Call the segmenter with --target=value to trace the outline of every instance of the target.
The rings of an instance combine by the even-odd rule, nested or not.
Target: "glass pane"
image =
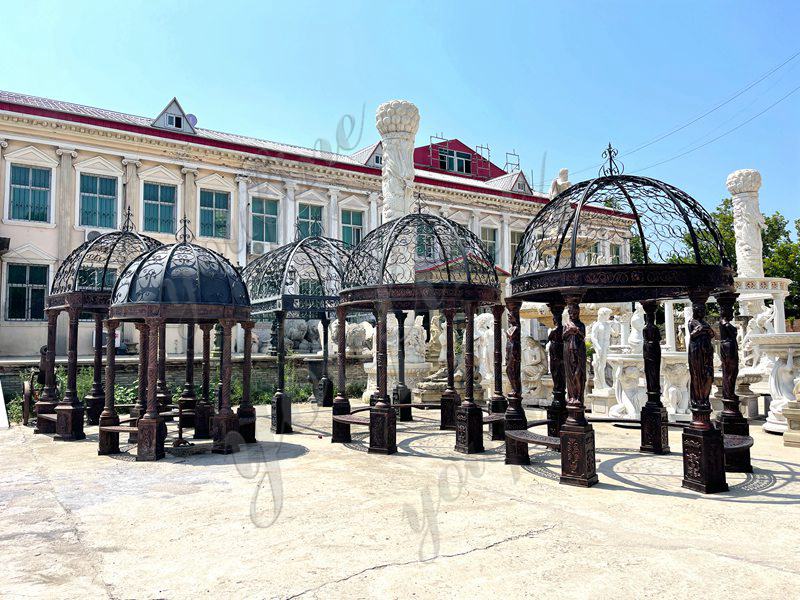
[[[30,220],[45,222],[48,220],[48,209],[49,191],[42,189],[33,189],[31,192],[31,213]]]
[[[200,203],[201,207],[212,208],[213,206],[213,193],[205,190],[201,190],[200,195]]]
[[[264,217],[254,214],[252,220],[252,232],[253,240],[258,241],[264,241]]]
[[[80,183],[80,193],[96,193],[97,189],[97,179],[96,177],[84,174],[81,174]]]
[[[353,231],[351,227],[343,227],[342,234],[342,241],[348,244],[353,244],[353,238],[352,231]]]
[[[174,208],[171,206],[163,206],[162,204],[160,212],[161,216],[160,225],[160,231],[163,233],[175,233],[175,225]]]
[[[167,203],[174,204],[176,196],[176,187],[168,185],[159,185],[160,191],[160,199],[162,203]]]
[[[11,219],[29,219],[30,197],[30,190],[26,188],[12,188]]]
[[[44,317],[45,295],[45,290],[41,288],[30,289],[30,320],[42,320]]]
[[[101,227],[113,228],[116,224],[116,200],[108,197],[102,197],[98,199],[98,210],[97,225]]]
[[[255,197],[252,201],[252,212],[255,214],[264,214],[264,201]]]
[[[227,193],[215,193],[215,208],[227,210],[228,206],[228,199],[229,197]]]
[[[158,208],[156,204],[149,202],[145,202],[144,207],[144,222],[143,222],[145,231],[149,231],[153,232],[159,230]]]
[[[219,211],[215,211],[214,218],[214,229],[216,237],[227,237],[228,223],[227,216],[226,212]]]
[[[278,202],[273,200],[267,200],[265,203],[265,208],[266,212],[270,215],[277,216],[278,214]]]
[[[213,233],[213,211],[209,210],[201,210],[200,215],[200,234],[203,236],[211,236]]]
[[[154,184],[150,183],[144,183],[144,201],[158,201],[158,186]]]
[[[341,214],[342,224],[345,225],[350,225],[351,223],[351,218],[352,212],[347,210],[343,210]]]
[[[300,219],[308,219],[309,217],[309,212],[310,206],[306,204],[300,204],[299,207],[299,211],[298,215]]]
[[[362,226],[363,224],[363,213],[361,212],[353,212],[353,224],[358,226]]]
[[[24,265],[9,265],[8,271],[8,275],[9,283],[16,284],[23,284],[27,283],[27,267]]]
[[[83,226],[97,226],[97,200],[96,196],[82,194],[81,197],[80,223],[79,224]]]
[[[322,207],[318,206],[312,206],[311,209],[310,214],[313,220],[320,221],[321,221],[322,217]]]
[[[9,287],[8,312],[8,319],[26,319],[26,288],[22,287]]]
[[[31,185],[34,187],[44,188],[49,189],[50,185],[50,169],[37,169],[33,168],[35,169],[31,169]]]
[[[116,178],[99,178],[99,193],[106,196],[111,196],[116,197],[116,186],[117,182]]]
[[[275,243],[277,242],[277,219],[266,219],[266,238],[264,241]]]
[[[12,185],[28,186],[30,182],[30,169],[16,165],[12,165],[11,170],[11,181]]]

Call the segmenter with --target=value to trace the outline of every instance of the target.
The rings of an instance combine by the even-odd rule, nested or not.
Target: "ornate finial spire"
[[[622,174],[625,166],[621,163],[617,164],[615,159],[618,154],[618,151],[612,147],[610,141],[607,148],[603,153],[601,157],[608,162],[602,166],[599,173],[600,176],[609,176]]]
[[[183,217],[180,221],[180,226],[176,234],[176,241],[183,243],[190,243],[194,239],[194,235],[189,226],[190,221],[184,213]]]
[[[410,207],[412,211],[421,214],[423,210],[428,208],[427,198],[420,192],[415,192],[414,197],[414,201]]]
[[[121,230],[126,232],[133,231],[135,228],[133,222],[132,215],[132,211],[129,205],[126,210],[125,217]]]

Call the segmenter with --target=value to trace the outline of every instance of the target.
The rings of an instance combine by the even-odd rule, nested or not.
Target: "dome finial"
[[[599,172],[599,176],[610,176],[623,174],[624,166],[622,163],[617,164],[615,159],[618,154],[618,151],[612,147],[610,141],[607,148],[603,153],[602,156],[604,160],[607,160],[607,164],[603,164]]]
[[[194,239],[194,235],[189,226],[190,220],[184,215],[180,222],[181,225],[176,233],[176,241],[183,243],[190,243]]]
[[[129,232],[135,229],[133,222],[132,215],[132,210],[129,205],[126,210],[125,217],[123,224],[120,231]]]

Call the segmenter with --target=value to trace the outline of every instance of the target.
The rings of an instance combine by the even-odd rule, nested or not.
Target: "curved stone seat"
[[[560,439],[557,437],[548,436],[539,434],[526,430],[505,431],[506,438],[523,443],[534,445],[541,445],[556,450],[560,450]]]
[[[336,422],[351,425],[363,425],[370,426],[370,419],[351,414],[347,415],[335,415],[332,417],[334,422]]]
[[[724,446],[724,452],[733,452],[747,449],[752,447],[754,443],[754,439],[750,436],[746,436],[730,434],[726,434],[723,436]]]

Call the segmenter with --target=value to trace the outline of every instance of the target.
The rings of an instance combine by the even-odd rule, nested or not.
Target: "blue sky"
[[[515,150],[538,187],[544,152],[546,186],[562,165],[571,168],[573,182],[595,175],[598,158],[609,140],[619,149],[626,172],[634,172],[696,146],[742,123],[800,85],[800,57],[725,106],[679,132],[633,154],[624,154],[713,108],[800,50],[800,3],[795,1],[753,2],[495,2],[243,2],[232,0],[212,2],[26,2],[4,4],[0,61],[0,89],[40,95],[154,117],[174,94],[203,127],[307,146],[322,142],[346,152],[377,140],[373,114],[378,103],[396,97],[414,100],[422,114],[418,146],[435,134],[461,138],[467,145],[489,144],[494,162],[505,165],[505,152]],[[726,194],[725,177],[736,168],[757,168],[762,172],[761,209],[800,219],[800,90],[747,125],[694,153],[642,172],[681,187],[711,209]],[[353,116],[354,133],[337,141],[337,126],[352,124],[346,115]]]

